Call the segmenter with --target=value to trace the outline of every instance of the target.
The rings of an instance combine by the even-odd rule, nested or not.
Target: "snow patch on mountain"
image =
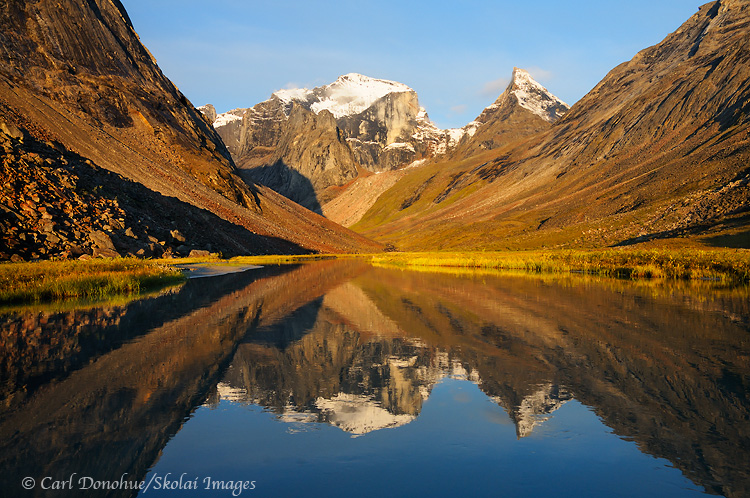
[[[382,97],[390,93],[408,92],[413,91],[410,87],[401,83],[387,80],[373,78],[356,73],[350,73],[339,77],[334,83],[311,89],[284,89],[273,93],[278,98],[287,105],[294,101],[306,104],[311,110],[317,114],[324,110],[331,112],[336,119],[361,113]]]
[[[354,435],[362,435],[377,430],[402,426],[413,421],[417,417],[406,414],[393,414],[389,412],[368,396],[344,393],[340,393],[330,399],[320,397],[316,401],[316,407],[321,410],[328,423]]]
[[[412,144],[400,142],[396,142],[388,145],[383,149],[387,151],[390,150],[401,149],[405,149],[413,153],[415,152],[415,150]]]
[[[515,96],[518,101],[520,106],[539,116],[549,122],[552,122],[561,117],[565,113],[560,109],[569,107],[566,103],[553,95],[544,87],[534,80],[527,71],[518,68],[514,68],[512,80],[512,86],[516,87],[510,92]]]
[[[307,100],[312,91],[306,88],[298,88],[296,89],[283,89],[273,93],[273,96],[277,97],[286,104],[289,104],[294,101],[298,101],[303,102]]]
[[[225,126],[235,121],[241,121],[248,109],[235,109],[225,113],[219,114],[216,118],[213,123],[214,128]]]

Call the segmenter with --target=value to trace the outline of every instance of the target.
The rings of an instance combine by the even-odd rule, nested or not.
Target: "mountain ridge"
[[[534,80],[526,71],[516,68],[507,90],[475,120],[462,128],[442,130],[431,122],[426,110],[419,105],[417,92],[402,83],[372,78],[356,73],[344,74],[332,83],[311,89],[287,89],[274,92],[269,99],[249,109],[238,108],[215,116],[213,122],[246,179],[270,186],[278,192],[336,221],[353,220],[348,214],[338,213],[330,206],[325,210],[320,207],[339,197],[363,172],[386,172],[458,152],[468,154],[514,141],[545,129],[567,110],[567,106]],[[296,129],[289,116],[296,105],[316,116],[330,110],[335,121],[309,117],[308,121],[317,119],[330,138],[323,142],[329,150],[313,158],[302,151],[320,146],[320,136],[310,143],[310,130]],[[296,147],[283,146],[285,137],[298,136]],[[352,154],[347,153],[340,143],[348,147]]]
[[[601,82],[546,131],[466,159],[461,158],[411,173],[382,195],[354,229],[403,249],[436,248],[479,248],[598,247],[686,236],[706,237],[706,244],[743,244],[749,204],[747,163],[750,147],[747,104],[750,93],[750,53],[741,39],[750,23],[750,4],[743,1],[719,1],[707,4],[659,44],[639,52],[633,59],[613,69]],[[420,197],[400,212],[397,208],[419,191]],[[419,226],[418,237],[405,236]]]
[[[2,142],[9,158],[22,158],[19,162],[3,161],[2,176],[21,183],[3,191],[1,258],[32,258],[68,254],[76,247],[91,255],[99,229],[107,226],[106,237],[127,242],[116,254],[131,254],[145,248],[124,232],[143,233],[143,206],[124,206],[123,223],[98,225],[89,215],[75,221],[77,230],[64,229],[70,221],[65,201],[110,202],[62,190],[62,195],[40,196],[38,211],[24,211],[19,207],[28,201],[22,194],[31,177],[19,174],[40,160],[54,166],[63,160],[77,164],[70,181],[91,176],[85,170],[94,166],[112,172],[126,182],[135,181],[151,191],[141,200],[152,221],[151,231],[168,235],[173,229],[185,233],[187,244],[158,234],[157,253],[167,249],[186,256],[191,249],[209,249],[195,245],[224,224],[211,222],[213,215],[242,231],[243,248],[219,236],[212,250],[230,255],[272,252],[333,252],[378,249],[379,245],[302,209],[265,187],[244,182],[216,130],[161,71],[139,39],[121,3],[116,0],[93,0],[83,4],[69,0],[57,4],[8,0],[0,11],[3,29],[0,33],[0,120],[3,124]],[[49,188],[56,184],[54,169],[44,169],[40,180]],[[149,211],[147,199],[154,199],[153,208],[174,210],[175,217]],[[13,227],[27,233],[25,243],[11,235]],[[195,214],[180,219],[179,212],[195,208]],[[46,207],[52,223],[42,217],[41,207]],[[48,201],[62,204],[44,205]]]

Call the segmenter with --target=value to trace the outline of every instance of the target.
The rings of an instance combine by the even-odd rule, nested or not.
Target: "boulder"
[[[100,250],[100,254],[103,252],[110,254],[114,253],[115,255],[120,256],[117,252],[114,244],[112,240],[106,233],[97,230],[89,233],[89,238],[94,245],[94,248]],[[117,257],[115,256],[107,256],[110,257]],[[96,253],[94,255],[96,258]]]
[[[103,248],[95,247],[93,250],[93,257],[98,258],[119,258],[120,254],[116,250],[112,249]]]
[[[172,238],[176,241],[182,243],[186,242],[186,239],[184,235],[178,230],[172,230],[170,233]]]

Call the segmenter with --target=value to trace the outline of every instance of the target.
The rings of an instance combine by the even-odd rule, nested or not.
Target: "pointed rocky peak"
[[[492,396],[491,399],[499,405],[507,410],[509,416],[516,426],[516,432],[519,439],[527,437],[532,434],[534,429],[550,419],[553,413],[573,398],[572,394],[564,387],[550,383],[540,385],[523,397],[518,405],[509,407],[507,402],[500,396]]]
[[[563,116],[570,108],[567,104],[555,96],[544,87],[534,80],[528,72],[515,66],[513,70],[511,81],[505,91],[473,121],[463,128],[465,134],[472,137],[480,126],[500,121],[506,121],[511,113],[519,107],[551,123]]]
[[[514,67],[510,84],[491,106],[486,107],[478,117],[460,130],[456,130],[455,134],[460,142],[457,149],[459,155],[468,156],[482,150],[492,149],[544,130],[568,112],[569,106],[533,79],[527,71]]]
[[[544,87],[534,80],[528,72],[517,67],[513,69],[511,82],[506,90],[498,99],[493,106],[500,106],[508,97],[513,96],[521,107],[540,117],[550,123],[555,121],[564,115],[570,107],[567,104],[555,96]]]
[[[516,98],[521,106],[539,116],[549,122],[554,122],[566,113],[570,106],[555,96],[544,87],[534,80],[528,72],[522,69],[514,68],[511,85],[511,92]]]

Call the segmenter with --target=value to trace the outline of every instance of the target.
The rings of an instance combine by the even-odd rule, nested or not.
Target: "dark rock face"
[[[337,122],[359,162],[366,169],[372,171],[380,171],[396,169],[430,153],[429,144],[414,137],[420,126],[417,118],[421,109],[415,91],[390,93],[379,99],[361,113],[339,118]],[[396,143],[410,145],[408,154],[397,155],[389,152],[388,146]]]
[[[272,188],[281,194],[316,212],[320,213],[320,205],[326,201],[326,188],[340,185],[355,178],[357,174],[354,156],[344,140],[331,113],[326,111],[316,114],[295,104],[292,110],[271,160],[271,165],[242,170],[251,178]]]

